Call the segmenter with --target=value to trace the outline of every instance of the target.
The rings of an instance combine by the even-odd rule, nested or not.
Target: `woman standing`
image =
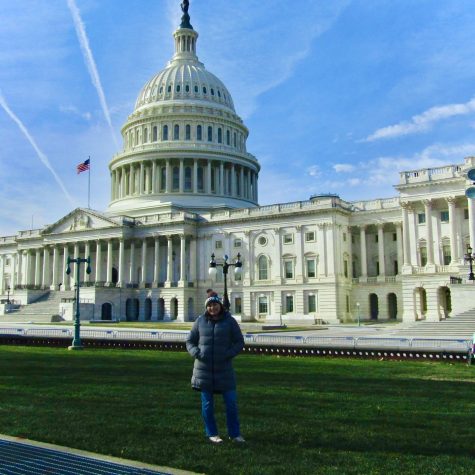
[[[242,443],[246,441],[241,435],[238,414],[235,375],[231,360],[242,351],[244,344],[242,333],[237,322],[224,307],[218,296],[214,294],[207,298],[205,305],[205,313],[197,318],[186,341],[186,347],[191,356],[195,359],[191,384],[193,388],[201,392],[202,414],[204,420],[206,435],[213,444],[223,442],[219,435],[214,414],[214,393],[222,394],[225,403],[228,434],[231,440]]]

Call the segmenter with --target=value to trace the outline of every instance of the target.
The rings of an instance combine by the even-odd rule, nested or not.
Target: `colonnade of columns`
[[[92,272],[89,276],[81,266],[81,281],[101,286],[109,286],[168,287],[176,286],[183,287],[196,279],[196,240],[194,236],[180,235],[157,236],[146,238],[126,239],[122,237],[80,242],[48,245],[41,248],[19,250],[13,261],[12,286],[17,286],[69,290],[75,286],[76,264],[71,264],[71,274],[66,273],[68,257],[91,257]],[[0,271],[4,268],[4,256],[0,256]],[[3,286],[3,272],[0,272],[1,277],[0,286]]]
[[[384,277],[396,274],[392,269],[391,271],[386,267],[387,261],[386,256],[388,251],[385,247],[385,232],[384,223],[377,224],[377,255],[379,266],[378,277]],[[367,226],[363,225],[359,227],[360,237],[360,257],[361,261],[360,266],[360,273],[362,278],[366,278],[369,276],[368,271],[368,254],[367,231]],[[400,271],[399,265],[403,260],[403,241],[402,236],[403,224],[399,222],[392,223],[395,228],[397,247],[398,274]],[[370,235],[374,236],[374,232]]]
[[[254,202],[258,202],[258,173],[254,170],[243,165],[235,164],[219,160],[189,159],[160,159],[125,165],[114,169],[111,173],[111,195],[113,200],[134,196],[151,194],[188,193],[196,194],[201,193],[244,199]]]

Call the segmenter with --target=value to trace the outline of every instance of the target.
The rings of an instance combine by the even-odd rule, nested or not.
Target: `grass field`
[[[474,450],[475,404],[475,368],[461,364],[330,359],[289,358],[243,355],[237,358],[235,365],[238,373],[241,420],[243,434],[249,442],[243,447],[227,442],[215,447],[205,440],[199,411],[199,395],[189,388],[192,360],[187,354],[151,351],[89,350],[74,352],[53,348],[0,347],[0,432],[8,434],[131,459],[211,474],[473,474],[475,470]],[[220,425],[225,436],[222,403],[218,407]]]

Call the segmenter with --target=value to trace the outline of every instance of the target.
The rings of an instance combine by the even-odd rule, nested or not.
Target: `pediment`
[[[42,230],[42,234],[58,234],[91,230],[115,227],[119,227],[120,223],[96,211],[89,210],[89,209],[78,208],[73,211],[56,222],[47,226]]]

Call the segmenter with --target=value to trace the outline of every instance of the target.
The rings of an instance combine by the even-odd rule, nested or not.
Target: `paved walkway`
[[[188,472],[165,467],[160,467],[101,455],[33,441],[7,436],[0,434],[0,475],[192,475],[192,472]]]

